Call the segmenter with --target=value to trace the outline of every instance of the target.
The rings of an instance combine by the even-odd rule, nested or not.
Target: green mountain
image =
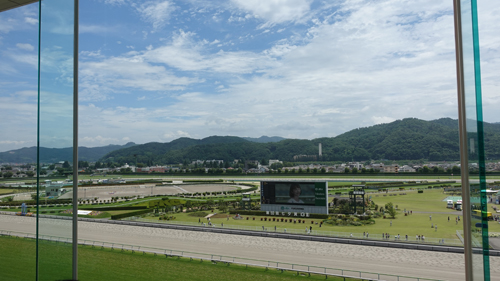
[[[344,161],[362,161],[372,159],[409,160],[427,159],[431,161],[448,160],[459,160],[458,121],[449,118],[427,121],[412,118],[402,119],[391,123],[356,129],[332,138],[320,138],[311,140],[285,139],[278,142],[271,142],[261,143],[248,141],[242,138],[234,137],[211,137],[200,140],[185,138],[178,139],[168,143],[150,143],[113,151],[100,160],[105,161],[112,161],[122,163],[134,163],[135,161],[149,165],[174,164],[202,160],[218,159],[228,161],[236,159],[256,160],[267,159],[278,159],[286,161],[295,161],[294,156],[299,156],[301,160]],[[484,123],[485,135],[485,147],[487,158],[500,159],[500,124]],[[318,143],[322,143],[322,157],[318,156]]]
[[[102,157],[101,161],[111,161],[121,163],[145,163],[149,165],[168,163],[176,163],[174,162],[165,162],[165,156],[170,154],[174,151],[180,151],[189,147],[206,147],[224,145],[235,143],[239,143],[252,144],[252,143],[242,138],[229,136],[212,136],[199,140],[193,139],[185,137],[174,140],[168,143],[163,143],[153,142],[113,151]]]
[[[37,147],[30,147],[28,148],[23,148],[0,153],[0,163],[36,163]],[[108,153],[117,149],[131,147],[135,145],[132,141],[124,145],[109,145],[107,146],[90,148],[86,147],[79,147],[79,160],[92,162],[96,161]],[[61,161],[67,161],[71,162],[73,159],[73,148],[50,148],[40,147],[40,163],[53,163]]]

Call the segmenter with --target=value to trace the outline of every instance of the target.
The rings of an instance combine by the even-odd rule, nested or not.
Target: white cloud
[[[19,146],[27,144],[33,144],[35,141],[16,140],[0,140],[0,145],[12,145]]]
[[[185,32],[181,30],[174,35],[171,43],[167,45],[159,47],[155,49],[150,49],[144,53],[144,59],[150,62],[163,63],[184,71],[198,71],[202,70],[226,73],[250,73],[259,69],[266,68],[273,64],[272,60],[265,56],[251,52],[240,51],[236,52],[225,52],[221,50],[214,54],[206,53],[202,42],[196,42],[193,38],[196,34],[192,32]]]
[[[374,124],[383,124],[390,123],[396,120],[395,118],[384,116],[372,116],[371,118]]]
[[[99,25],[80,24],[79,27],[79,32],[82,33],[90,33],[103,34],[116,32],[115,28],[107,26]]]
[[[304,17],[309,12],[312,1],[310,0],[254,0],[250,1],[244,0],[231,0],[235,5],[244,10],[253,13],[257,17],[263,19],[271,24],[278,23],[282,23],[292,21],[297,21]]]
[[[154,29],[159,29],[168,23],[171,13],[177,9],[170,1],[148,1],[136,7],[137,10],[140,14],[143,19],[148,22],[152,24]]]
[[[103,137],[103,136],[98,135],[96,136],[84,136],[79,138],[79,144],[82,146],[97,146],[110,144],[114,144],[121,143],[123,140],[116,138]]]
[[[25,19],[24,19],[26,23],[33,25],[38,25],[38,19],[30,17],[25,17]]]
[[[12,30],[14,29],[16,23],[15,20],[8,18],[6,19],[2,17],[0,17],[0,33],[8,33]]]
[[[163,66],[148,64],[138,52],[132,52],[127,55],[120,57],[113,57],[98,61],[93,61],[81,62],[81,69],[80,71],[82,100],[105,100],[110,98],[108,95],[112,93],[122,93],[127,92],[131,89],[139,89],[149,91],[164,91],[184,89],[188,84],[200,82],[197,78],[181,77],[177,76]]]
[[[173,140],[182,137],[190,137],[192,136],[188,133],[180,130],[178,130],[174,132],[168,132],[164,134],[163,133],[163,138],[167,140]]]
[[[15,45],[20,49],[28,51],[33,51],[34,49],[34,48],[31,44],[23,43],[19,43]]]
[[[105,3],[111,5],[122,5],[128,2],[127,0],[104,0]]]
[[[13,60],[20,63],[24,63],[36,68],[38,67],[38,55],[36,54],[32,55],[26,54],[22,54],[11,52],[5,52],[4,54],[9,57]]]

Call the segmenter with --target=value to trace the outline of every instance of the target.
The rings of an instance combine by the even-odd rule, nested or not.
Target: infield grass
[[[324,280],[325,276],[313,275],[308,277],[287,271],[283,272],[257,267],[248,267],[232,264],[228,266],[222,263],[213,264],[209,261],[167,258],[162,255],[143,254],[139,252],[124,251],[98,248],[92,248],[88,246],[79,246],[78,255],[78,281],[113,280],[135,281],[140,280],[218,280],[247,280],[251,281],[258,280],[272,281],[285,280]],[[13,281],[35,280],[35,241],[31,239],[8,237],[0,237],[0,262],[2,270],[0,270],[0,280]],[[71,271],[72,249],[70,244],[57,243],[45,241],[39,241],[40,249],[39,280],[71,280]],[[329,280],[339,281],[345,279],[328,277]],[[350,281],[360,280],[346,278]]]

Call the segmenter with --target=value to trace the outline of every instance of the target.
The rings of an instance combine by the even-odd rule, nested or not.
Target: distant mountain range
[[[93,148],[79,147],[79,159],[91,162],[98,161],[111,161],[121,163],[143,163],[147,165],[157,165],[187,163],[196,160],[209,160],[213,159],[231,161],[235,159],[246,160],[278,159],[285,161],[309,161],[313,160],[330,161],[363,161],[373,159],[406,160],[453,161],[459,159],[458,121],[448,118],[429,121],[420,120],[415,118],[408,118],[390,123],[355,129],[335,137],[312,139],[314,140],[286,139],[279,137],[242,138],[233,136],[213,136],[202,139],[180,138],[167,143],[154,142],[138,145],[130,143],[123,146],[115,145]],[[500,159],[500,123],[484,123],[486,157],[492,159]],[[0,162],[21,163],[36,163],[36,147],[31,147],[0,153]],[[72,148],[57,149],[41,148],[41,163],[52,163],[60,161],[72,161]],[[319,143],[322,143],[322,155],[319,156]]]
[[[408,160],[426,159],[431,161],[454,160],[459,160],[458,120],[447,118],[430,121],[421,120],[414,118],[408,118],[390,123],[352,130],[336,137],[328,138],[320,138],[311,140],[285,139],[278,142],[269,142],[263,143],[251,142],[246,139],[237,137],[210,137],[200,140],[181,138],[168,143],[149,143],[111,152],[104,156],[100,161],[112,161],[122,163],[143,163],[147,165],[155,165],[183,163],[195,160],[206,160],[215,159],[229,161],[236,159],[247,160],[276,159],[287,161],[308,160],[337,161],[361,161],[373,159]],[[494,159],[500,159],[500,124],[494,124],[484,123],[486,157]],[[322,143],[322,156],[319,156],[319,143]]]
[[[263,143],[270,142],[277,142],[285,139],[277,136],[272,137],[262,136],[259,138],[253,138],[221,137],[214,136],[201,140],[197,140],[186,138],[182,138],[175,140],[168,144],[154,143],[148,143],[148,146],[156,153],[162,152],[166,149],[161,147],[165,146],[167,150],[181,148],[192,145],[199,145],[240,141],[246,141]],[[95,147],[91,148],[85,147],[79,147],[79,160],[83,161],[94,162],[98,160],[107,154],[113,151],[125,148],[131,148],[137,144],[130,142],[124,145],[109,145],[101,147]],[[4,152],[0,152],[0,163],[36,163],[36,147],[28,147]],[[72,148],[50,148],[40,147],[40,159],[41,163],[55,163],[61,161],[67,161],[71,162],[73,158],[72,155],[73,151]],[[131,150],[140,155],[140,150]]]
[[[36,163],[37,147],[30,147],[4,152],[0,152],[0,163]],[[79,160],[92,162],[96,161],[108,153],[118,149],[131,147],[137,144],[130,142],[124,145],[106,145],[108,146],[90,148],[86,147],[79,147]],[[55,163],[61,161],[66,161],[73,162],[73,148],[50,148],[40,147],[40,163]]]

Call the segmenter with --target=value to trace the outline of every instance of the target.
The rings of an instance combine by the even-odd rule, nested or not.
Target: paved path
[[[93,240],[119,243],[195,252],[292,263],[392,274],[440,279],[445,280],[464,280],[463,258],[461,254],[423,251],[340,244],[335,244],[307,241],[293,241],[281,239],[186,231],[122,225],[118,225],[84,222],[79,222],[79,238]],[[0,229],[31,233],[35,231],[35,218],[0,215]],[[41,219],[41,232],[48,235],[71,237],[69,221],[49,219]],[[500,257],[491,257],[492,280],[500,280]]]

